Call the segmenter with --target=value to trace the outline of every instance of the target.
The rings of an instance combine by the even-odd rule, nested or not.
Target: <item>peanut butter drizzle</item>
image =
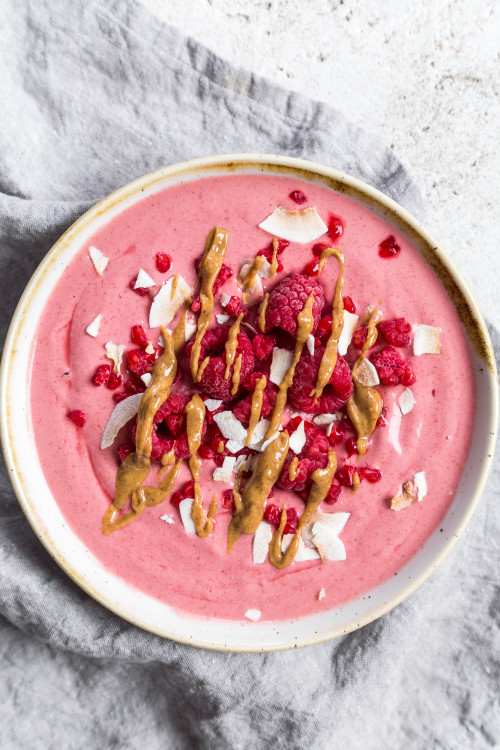
[[[298,467],[299,461],[299,457],[295,456],[290,464],[288,472],[288,477],[290,481],[294,481],[297,477],[299,473]]]
[[[360,477],[358,472],[356,470],[353,475],[353,480],[352,493],[356,492],[359,488],[360,484]]]
[[[236,359],[233,372],[232,380],[232,384],[231,395],[236,395],[239,387],[242,362],[242,354],[240,353]]]
[[[245,279],[240,279],[240,285],[244,291],[249,291],[253,288],[255,281],[257,275],[260,269],[266,260],[265,256],[257,255],[253,261],[248,273],[244,278]]]
[[[274,567],[281,569],[291,564],[295,558],[299,545],[301,531],[311,518],[321,503],[326,498],[334,477],[337,466],[337,461],[335,451],[330,447],[328,451],[328,460],[325,469],[316,469],[311,476],[312,482],[304,510],[298,524],[298,529],[285,553],[282,552],[282,540],[287,518],[285,506],[283,507],[279,527],[275,532],[269,546],[269,560]]]
[[[198,536],[205,537],[209,536],[213,529],[217,505],[215,498],[212,498],[208,514],[204,510],[199,482],[200,462],[197,455],[202,439],[202,432],[205,415],[205,405],[199,394],[195,393],[185,408],[187,440],[190,455],[189,465],[194,482],[194,502],[191,514]]]
[[[297,317],[297,336],[293,359],[291,364],[280,384],[269,426],[265,436],[266,440],[274,435],[281,423],[284,408],[286,404],[288,390],[292,383],[296,367],[301,355],[303,347],[310,333],[312,332],[314,321],[312,314],[312,309],[314,301],[314,296],[312,292],[307,299],[302,310]]]
[[[279,245],[279,240],[275,237],[273,240],[273,249],[272,260],[270,266],[270,278],[274,278],[278,268],[277,254]]]
[[[267,378],[264,373],[257,381],[252,396],[250,420],[245,443],[247,447],[250,445],[253,432],[260,418],[263,400],[263,392],[267,384]]]
[[[228,532],[227,551],[230,552],[235,543],[242,534],[253,534],[262,520],[264,504],[272,488],[280,475],[288,451],[289,437],[286,432],[282,432],[276,439],[271,442],[259,456],[254,472],[246,484],[241,494],[241,505],[234,515],[229,525]]]
[[[132,493],[132,509],[136,506],[143,508],[156,506],[165,500],[171,493],[179,472],[181,461],[178,460],[158,485],[157,487],[141,486]]]
[[[337,361],[338,351],[338,343],[343,327],[343,299],[342,295],[343,285],[344,263],[344,257],[342,253],[339,249],[331,247],[332,248],[325,248],[321,254],[319,265],[319,273],[323,269],[326,258],[335,256],[339,263],[339,273],[336,285],[332,308],[332,328],[321,361],[315,388],[311,391],[310,396],[314,396],[315,403],[321,397],[323,390],[329,382],[332,376]]]
[[[119,519],[113,520],[116,512],[123,509],[127,501],[144,482],[151,468],[152,432],[154,415],[167,399],[177,372],[177,362],[171,333],[162,327],[161,332],[165,342],[165,351],[155,362],[152,373],[152,381],[142,396],[139,407],[136,437],[136,452],[127,456],[117,470],[114,500],[108,508],[103,518],[102,531],[106,535],[128,523],[144,511],[144,504],[140,498],[132,499],[132,509],[131,514],[124,514]]]
[[[235,359],[236,351],[238,344],[238,336],[240,332],[240,325],[244,316],[242,312],[229,330],[228,338],[225,345],[225,353],[226,367],[224,377],[225,380],[229,379],[230,373],[230,369]]]
[[[368,440],[375,428],[382,411],[382,399],[377,389],[372,386],[364,386],[359,383],[357,376],[357,369],[365,357],[367,352],[376,342],[378,335],[377,325],[380,321],[382,315],[375,309],[371,314],[367,326],[367,337],[360,354],[352,370],[354,390],[347,403],[347,412],[356,430],[357,436],[357,449],[359,455],[364,455],[368,446]]]
[[[196,338],[191,352],[190,363],[191,374],[196,383],[202,378],[199,371],[199,361],[201,350],[201,343],[210,323],[214,305],[213,285],[221,268],[228,242],[228,231],[216,226],[209,234],[206,242],[204,255],[199,269],[200,287],[200,311],[198,316]]]
[[[174,330],[173,336],[174,346],[174,350],[176,354],[178,354],[185,342],[185,331],[186,319],[187,311],[189,307],[189,302],[186,301],[183,305],[181,315],[179,320]]]
[[[179,279],[179,275],[175,275],[173,279],[171,295],[171,300],[175,299],[174,298],[178,283]]]
[[[262,302],[259,309],[259,318],[258,316],[259,327],[262,333],[265,333],[265,319],[269,298],[269,293],[266,293]]]
[[[233,496],[235,507],[235,512],[241,511],[242,506],[241,495],[240,491],[241,481],[243,470],[244,469],[240,468],[236,476],[235,481],[233,488]]]

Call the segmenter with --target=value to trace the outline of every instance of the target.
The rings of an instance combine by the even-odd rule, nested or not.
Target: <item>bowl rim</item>
[[[307,160],[272,154],[243,153],[218,155],[188,160],[155,170],[128,183],[97,202],[73,223],[54,244],[37,267],[18,302],[6,336],[0,368],[0,434],[5,461],[12,486],[22,509],[34,532],[52,557],[69,577],[90,596],[123,619],[145,630],[175,641],[213,650],[237,652],[267,652],[318,644],[356,630],[387,613],[416,590],[447,557],[464,531],[477,507],[491,469],[497,436],[499,411],[498,380],[495,357],[487,328],[476,302],[455,263],[420,222],[394,200],[365,182],[333,168]],[[465,333],[471,347],[475,344],[486,364],[490,383],[490,400],[487,448],[475,488],[453,533],[421,573],[404,585],[398,593],[356,618],[346,627],[337,625],[319,633],[276,644],[243,643],[231,647],[222,640],[217,643],[152,626],[108,599],[88,583],[82,572],[74,570],[54,542],[50,541],[40,526],[32,503],[24,491],[16,464],[16,457],[11,438],[12,428],[8,398],[9,376],[16,353],[16,338],[20,331],[24,312],[55,255],[74,242],[79,232],[112,207],[160,181],[189,173],[198,172],[197,178],[204,177],[203,171],[220,168],[228,173],[248,172],[251,167],[263,172],[281,174],[292,173],[312,182],[319,177],[322,184],[330,180],[333,191],[360,194],[391,214],[390,221],[398,220],[407,233],[408,229],[425,243],[438,260],[440,267],[444,267],[467,305],[472,327]],[[480,339],[471,341],[470,332],[472,328]],[[423,259],[430,265],[430,256]]]

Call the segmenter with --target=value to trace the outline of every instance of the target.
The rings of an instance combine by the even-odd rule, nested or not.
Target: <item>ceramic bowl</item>
[[[198,159],[165,168],[135,180],[102,200],[74,223],[56,243],[41,263],[25,290],[12,320],[3,355],[0,386],[2,442],[7,465],[16,494],[29,523],[50,554],[76,583],[104,606],[135,625],[164,637],[206,648],[235,651],[269,651],[318,643],[352,631],[378,618],[410,595],[436,569],[461,536],[479,501],[490,468],[496,435],[498,411],[495,360],[485,324],[474,300],[454,264],[418,221],[399,205],[369,185],[326,166],[282,156],[247,154]],[[87,239],[125,208],[174,183],[228,173],[270,173],[300,178],[348,195],[382,216],[399,231],[405,233],[442,282],[460,315],[470,347],[475,378],[477,398],[472,444],[459,488],[440,526],[398,575],[371,590],[369,594],[322,613],[286,621],[253,623],[202,618],[177,611],[141,592],[105,570],[103,566],[85,547],[66,523],[45,480],[38,458],[30,422],[29,393],[32,335],[45,303],[67,266]]]

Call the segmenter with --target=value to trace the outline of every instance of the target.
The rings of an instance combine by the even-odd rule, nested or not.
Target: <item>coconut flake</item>
[[[222,400],[210,399],[211,398],[204,400],[204,404],[207,410],[211,412],[216,410],[223,404]]]
[[[141,268],[138,273],[136,281],[133,289],[144,288],[148,288],[152,287],[156,285],[155,281]]]
[[[421,471],[414,474],[413,483],[417,493],[417,500],[421,502],[427,494],[428,490],[425,472]]]
[[[149,341],[145,349],[145,352],[148,354],[153,354],[155,351],[154,347],[151,341]],[[163,347],[165,344],[165,342],[163,342]]]
[[[222,293],[220,296],[220,300],[219,300],[222,307],[224,307],[227,305],[231,298],[227,293]]]
[[[400,396],[399,399],[399,404],[402,415],[405,415],[411,412],[416,402],[412,391],[410,388],[406,388]]]
[[[356,378],[360,385],[367,387],[371,387],[379,385],[380,381],[375,367],[365,356],[356,367]]]
[[[295,454],[299,454],[302,450],[306,442],[305,424],[302,420],[297,428],[290,437],[289,443],[289,447]]]
[[[95,337],[98,335],[102,319],[102,314],[98,314],[91,323],[87,326],[86,331],[90,336]]]
[[[254,622],[256,622],[260,619],[261,615],[261,611],[257,609],[250,609],[245,612],[245,617],[250,620]]]
[[[314,207],[310,207],[297,210],[288,210],[279,206],[258,226],[263,230],[277,237],[285,239],[292,242],[305,243],[311,242],[326,233],[328,229]]]
[[[293,352],[276,347],[273,350],[272,361],[270,371],[270,381],[279,386],[291,365],[293,360]]]
[[[150,373],[146,373],[140,376],[140,378],[147,388],[149,386],[152,380],[152,374]]]
[[[130,396],[117,404],[114,408],[107,422],[103,432],[100,445],[101,449],[105,449],[111,446],[120,430],[132,419],[138,414],[139,406],[143,394],[139,393]]]
[[[249,471],[251,468],[251,464],[252,456],[241,455],[236,457],[236,462],[234,468],[235,475],[241,470],[244,471]]]
[[[225,447],[230,453],[235,454],[241,451],[245,446],[245,444],[236,440],[227,440]]]
[[[323,588],[319,591],[318,596],[318,600],[320,600],[320,601],[326,596],[326,592],[324,588]]]
[[[315,347],[315,339],[313,334],[309,334],[306,340],[307,347],[310,355],[314,357]]]
[[[261,418],[255,427],[253,431],[249,447],[255,450],[263,450],[262,445],[270,423],[269,419]]]
[[[224,438],[228,440],[233,440],[244,444],[247,436],[247,430],[237,418],[232,411],[225,411],[214,414],[214,421],[218,426]]]
[[[347,353],[348,348],[351,342],[354,332],[358,326],[359,316],[355,315],[344,309],[343,312],[343,326],[341,334],[339,338],[337,349],[339,354],[343,356]]]
[[[342,518],[321,519],[316,521],[312,528],[312,542],[317,548],[321,558],[324,560],[335,561],[342,561],[346,559],[346,552],[343,542],[337,537],[344,527],[350,513],[336,513],[334,514],[321,514],[324,516],[328,515],[333,517],[338,516]]]
[[[88,251],[91,260],[98,275],[102,275],[110,259],[102,253],[99,249],[94,246],[90,246]]]
[[[185,281],[182,276],[178,275],[174,295],[173,293],[175,275],[169,279],[164,283],[155,296],[151,305],[149,319],[149,324],[150,328],[162,326],[167,326],[174,318],[182,304],[192,295],[193,290]]]
[[[252,551],[253,549],[253,562],[256,564],[263,564],[268,554],[269,544],[273,536],[273,527],[265,521],[262,521],[257,528],[254,535]]]
[[[192,510],[194,502],[194,498],[185,498],[180,502],[179,507],[180,514],[183,525],[187,534],[196,534],[196,529],[195,524],[192,518]]]
[[[230,483],[231,478],[234,468],[236,461],[236,457],[232,457],[226,456],[223,461],[222,467],[218,467],[214,470],[213,475],[213,480],[228,483]]]
[[[120,375],[120,371],[123,355],[125,348],[123,345],[118,345],[108,341],[105,345],[106,355],[108,358],[112,360],[114,364],[113,369],[116,375]]]
[[[440,354],[441,350],[440,343],[440,330],[435,327],[423,324],[421,324],[416,326],[414,333],[413,348],[414,355],[433,354]]]
[[[271,266],[268,260],[262,255],[262,260],[256,275],[262,279],[266,279],[270,278],[271,274]],[[242,264],[239,276],[239,280],[244,280],[248,274],[255,261],[255,258],[246,258],[241,261]]]
[[[331,413],[321,414],[313,417],[314,423],[319,426],[329,425],[341,419],[341,418],[336,411],[335,413]]]
[[[222,325],[227,322],[230,318],[230,316],[229,315],[221,314],[217,314],[216,316],[217,322],[221,325]]]
[[[185,340],[186,342],[190,340],[197,330],[197,324],[193,322],[190,322],[186,321],[185,328]]]
[[[175,523],[174,520],[173,516],[170,514],[166,514],[162,516],[161,515],[160,519],[171,525]]]

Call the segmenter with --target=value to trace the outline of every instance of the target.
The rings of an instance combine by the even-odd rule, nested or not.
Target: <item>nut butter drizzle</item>
[[[278,263],[277,256],[279,245],[279,241],[275,236],[272,243],[273,247],[272,259],[270,266],[270,278],[274,278],[275,275],[278,269]]]
[[[332,308],[332,328],[321,361],[315,388],[311,391],[310,396],[314,396],[315,403],[321,397],[323,390],[329,382],[332,376],[337,361],[338,351],[338,343],[343,327],[343,299],[342,294],[343,286],[344,264],[344,257],[342,252],[336,248],[330,247],[323,250],[320,257],[318,272],[320,274],[328,257],[336,257],[339,264],[339,273],[336,285]]]
[[[360,456],[366,452],[368,445],[368,440],[375,428],[382,411],[382,399],[377,389],[372,386],[364,386],[358,381],[357,371],[367,352],[376,342],[378,335],[377,325],[382,318],[378,310],[374,309],[370,315],[367,325],[367,337],[360,354],[352,370],[354,390],[347,403],[347,413],[356,430],[357,436],[357,449]]]
[[[238,336],[240,332],[240,328],[241,322],[244,316],[242,312],[232,326],[231,326],[225,346],[225,353],[226,367],[224,377],[225,380],[229,379],[230,373],[230,369],[234,362],[238,343]]]
[[[270,293],[266,292],[263,300],[260,306],[258,319],[259,327],[262,333],[265,333],[265,320],[266,314],[269,298],[269,294]]]
[[[264,373],[257,381],[255,387],[252,397],[250,418],[246,441],[245,442],[245,446],[249,446],[252,438],[253,432],[260,418],[263,400],[263,392],[267,384],[267,378]]]
[[[197,453],[201,444],[203,425],[205,417],[205,406],[199,394],[195,393],[185,408],[188,449],[190,454],[189,466],[194,482],[194,501],[191,514],[198,537],[208,537],[214,529],[214,519],[217,508],[216,499],[212,498],[208,514],[204,510],[199,482],[200,462]]]
[[[329,447],[327,466],[323,469],[317,469],[311,474],[312,483],[307,499],[305,508],[299,520],[298,528],[285,553],[282,552],[283,534],[287,519],[286,508],[282,508],[280,524],[274,534],[269,546],[269,561],[274,567],[281,569],[291,564],[295,558],[299,545],[301,531],[310,520],[317,509],[327,496],[330,487],[332,483],[337,466],[336,454],[333,449]]]
[[[235,396],[238,390],[240,382],[240,378],[242,362],[242,354],[240,353],[236,359],[233,372],[232,379],[232,384],[231,395]]]
[[[200,287],[200,310],[197,322],[197,329],[195,341],[190,355],[190,369],[194,382],[199,382],[201,375],[199,364],[202,340],[209,326],[214,306],[213,284],[221,269],[228,242],[228,231],[219,227],[214,227],[207,238],[204,255],[199,269]],[[208,362],[206,357],[204,361]]]
[[[155,362],[152,373],[152,381],[142,396],[139,406],[136,436],[136,452],[128,455],[117,470],[114,500],[108,508],[103,518],[102,527],[103,534],[107,535],[133,520],[145,509],[142,499],[137,496],[131,512],[123,515],[114,521],[115,514],[124,507],[129,497],[138,490],[146,478],[151,467],[152,433],[154,415],[167,399],[177,372],[177,363],[172,335],[170,331],[162,327],[161,331],[165,344],[164,352]]]
[[[258,273],[260,269],[266,261],[265,256],[257,255],[254,260],[248,272],[244,278],[240,280],[242,288],[245,292],[251,291],[255,283],[256,278]]]

